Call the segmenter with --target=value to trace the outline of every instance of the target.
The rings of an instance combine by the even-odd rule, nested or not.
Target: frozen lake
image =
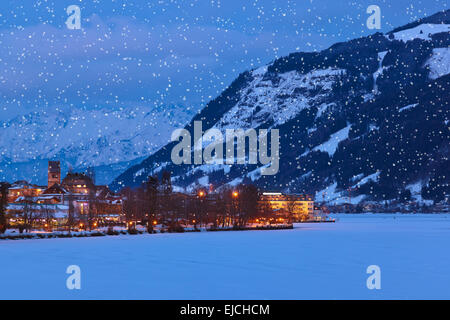
[[[297,224],[295,230],[265,231],[215,232],[98,237],[94,238],[0,241],[0,299],[245,299],[450,299],[450,215],[399,215],[368,214],[364,215],[335,215],[339,220],[335,223],[311,224]],[[66,285],[66,268],[70,265],[78,265],[81,269],[81,290],[67,290]],[[369,290],[366,286],[366,268],[370,265],[378,265],[381,269],[381,290]]]

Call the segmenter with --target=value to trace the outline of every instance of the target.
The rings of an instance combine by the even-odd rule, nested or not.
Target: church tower
[[[60,161],[49,161],[48,164],[48,187],[50,187],[57,183],[58,184],[62,183],[61,182],[61,174]]]

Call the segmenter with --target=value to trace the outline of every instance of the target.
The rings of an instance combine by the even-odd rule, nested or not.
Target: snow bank
[[[401,108],[397,111],[402,112],[403,112],[403,111],[411,109],[417,106],[419,104],[417,103],[413,104],[411,104]]]
[[[425,64],[430,70],[429,78],[433,80],[448,74],[450,73],[450,48],[435,48],[432,55],[429,59]]]
[[[389,68],[390,67],[383,67],[382,65],[385,55],[386,57],[387,51],[383,51],[378,53],[378,58],[379,66],[377,70],[373,74],[373,79],[374,83],[373,86],[373,90],[374,94],[378,94],[379,93],[377,84],[376,83],[377,79],[384,71],[385,70]]]
[[[433,200],[429,200],[423,199],[421,193],[423,186],[423,182],[421,181],[417,181],[417,182],[407,185],[405,189],[409,190],[411,194],[412,198],[416,202],[423,205],[433,205],[434,201]]]
[[[357,188],[371,181],[376,182],[378,181],[381,171],[378,171],[374,173],[363,178],[359,180],[360,181],[351,187],[353,188]]]
[[[344,140],[348,139],[348,135],[351,128],[351,125],[349,125],[344,128],[336,132],[331,135],[329,140],[313,148],[314,151],[319,151],[326,152],[332,157],[336,151],[339,143]]]
[[[421,24],[413,28],[404,30],[394,33],[394,39],[405,42],[416,39],[431,40],[430,36],[437,33],[446,32],[450,32],[450,24]]]

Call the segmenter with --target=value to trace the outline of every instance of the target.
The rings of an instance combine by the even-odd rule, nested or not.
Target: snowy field
[[[164,234],[86,238],[0,241],[0,299],[219,299],[450,299],[450,215],[397,215],[367,214],[363,215],[334,215],[339,220],[335,223],[309,224],[297,224],[295,230],[270,231],[211,232],[176,234]],[[81,269],[81,290],[67,290],[65,269],[70,265],[79,265]],[[381,267],[381,290],[369,290],[366,286],[366,267],[374,264]]]

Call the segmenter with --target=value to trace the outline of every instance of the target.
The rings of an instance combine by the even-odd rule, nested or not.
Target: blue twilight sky
[[[344,1],[330,0],[251,0],[171,1],[75,0],[33,1],[1,0],[0,5],[0,120],[7,120],[15,116],[43,108],[68,108],[73,107],[96,108],[113,108],[142,105],[165,105],[181,104],[196,110],[216,96],[241,72],[267,63],[278,57],[297,51],[321,50],[335,43],[375,32],[366,28],[367,7],[373,3],[381,7],[383,32],[447,8],[447,0]],[[81,30],[68,30],[65,23],[68,16],[65,9],[72,3],[81,7]]]

